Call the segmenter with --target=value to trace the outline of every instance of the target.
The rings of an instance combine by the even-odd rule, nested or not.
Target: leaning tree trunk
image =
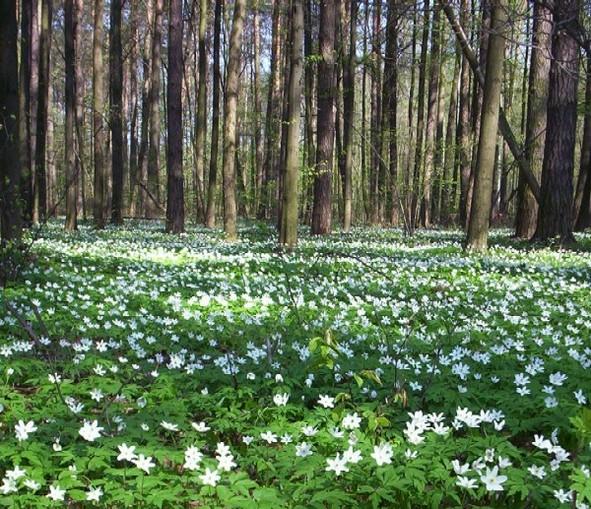
[[[302,57],[304,25],[304,20],[302,0],[292,0],[291,34],[291,51],[288,93],[288,123],[286,145],[286,164],[284,185],[281,227],[280,232],[280,243],[290,249],[296,246],[297,240],[298,208],[299,148],[300,114],[300,107],[302,91],[301,79],[303,70],[303,61]]]
[[[527,160],[533,173],[539,178],[542,171],[546,130],[546,123],[548,92],[548,82],[550,69],[551,49],[552,15],[550,9],[539,2],[534,2],[533,34],[527,105],[527,115],[525,149]],[[531,191],[528,187],[524,175],[519,175],[515,232],[516,237],[529,239],[535,233],[538,210],[538,205]]]
[[[572,214],[574,155],[576,139],[577,91],[579,56],[579,46],[573,35],[576,31],[578,22],[578,11],[577,0],[556,0],[555,5],[554,18],[554,28],[552,38],[552,57],[549,82],[547,124],[541,187],[541,197],[538,214],[538,222],[534,240],[543,241],[558,237],[561,244],[574,243]]]
[[[18,191],[20,180],[19,137],[18,122],[19,103],[18,88],[18,71],[17,40],[18,36],[16,6],[15,1],[0,2],[0,117],[3,125],[0,131],[0,242],[4,243],[20,239],[22,218],[18,200]]]
[[[205,226],[212,229],[215,225],[215,215],[218,155],[219,145],[219,131],[220,77],[220,48],[221,30],[222,4],[223,0],[216,0],[215,4],[214,19],[213,63],[212,78],[212,124],[210,161],[207,198],[207,207],[205,217]]]
[[[322,0],[320,6],[320,26],[319,43],[320,59],[318,64],[317,93],[317,147],[314,189],[314,202],[312,214],[312,234],[329,234],[331,230],[332,215],[331,204],[331,194],[334,149],[335,119],[334,105],[335,99],[335,50],[336,16],[337,12],[335,0]]]
[[[492,0],[491,34],[488,43],[486,62],[486,76],[483,94],[478,152],[475,170],[475,180],[466,245],[466,249],[472,251],[484,251],[487,247],[490,214],[491,208],[493,180],[501,93],[502,87],[503,67],[505,44],[505,35],[507,20],[507,5],[506,0]]]
[[[224,203],[224,229],[227,240],[232,241],[237,240],[237,231],[236,178],[235,163],[236,141],[237,105],[239,86],[239,78],[243,29],[245,14],[245,8],[246,0],[236,0],[235,5],[230,39],[229,56],[226,83],[224,116],[225,122],[224,154],[223,171]]]
[[[124,173],[123,164],[123,88],[123,68],[121,34],[122,0],[111,0],[110,22],[110,112],[112,159],[112,206],[111,219],[114,224],[123,224],[123,190],[124,182],[123,177]]]

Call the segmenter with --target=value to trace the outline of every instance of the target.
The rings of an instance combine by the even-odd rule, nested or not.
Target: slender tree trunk
[[[18,240],[21,234],[22,222],[22,214],[18,202],[18,192],[21,176],[18,117],[19,113],[19,79],[17,45],[18,31],[16,7],[16,2],[10,1],[0,2],[0,121],[2,125],[0,132],[0,242],[4,243]]]
[[[64,10],[65,24],[64,36],[65,40],[65,145],[65,156],[66,180],[65,184],[66,192],[66,215],[65,230],[70,231],[77,230],[78,200],[79,177],[76,171],[75,132],[76,98],[76,78],[75,74],[76,56],[76,34],[79,28],[79,21],[76,4],[78,0],[65,0]]]
[[[550,70],[551,54],[552,15],[550,9],[538,2],[534,2],[533,34],[531,60],[529,78],[525,152],[531,171],[539,178],[542,170],[546,132],[546,125],[548,90],[548,82]],[[530,238],[535,233],[538,211],[538,205],[531,191],[528,187],[524,176],[520,175],[519,179],[517,199],[517,209],[515,225],[515,235],[519,238]]]
[[[576,0],[557,0],[555,4],[554,19],[554,28],[552,38],[552,52],[548,96],[547,125],[542,174],[541,199],[539,206],[537,227],[534,239],[538,241],[545,241],[559,236],[560,244],[567,244],[575,241],[572,231],[573,225],[572,215],[574,156],[576,137],[578,67],[579,63],[579,47],[572,34],[576,32],[578,24],[578,8]]]
[[[254,128],[254,173],[255,177],[254,202],[254,212],[258,211],[261,198],[261,192],[263,185],[264,141],[261,128],[263,111],[262,106],[261,79],[261,68],[260,49],[261,45],[260,28],[260,8],[258,0],[257,0],[253,14],[253,50],[254,54],[253,71],[254,120],[255,124]]]
[[[36,225],[39,221],[39,208],[38,193],[36,187],[37,183],[36,168],[38,116],[39,83],[40,45],[39,1],[40,0],[24,0],[31,2],[30,47],[30,73],[28,114],[29,118],[28,122],[29,136],[28,144],[30,167],[30,198],[32,201],[30,205],[30,210],[32,221]]]
[[[138,102],[138,79],[140,68],[139,45],[140,5],[132,1],[130,8],[131,12],[130,16],[131,22],[130,31],[131,38],[130,42],[131,46],[128,66],[130,78],[130,105],[131,111],[130,134],[130,148],[128,165],[129,169],[129,214],[134,218],[137,214],[138,195],[139,187],[139,168],[138,155],[139,151],[138,132],[139,105]]]
[[[371,203],[371,212],[370,223],[375,225],[379,223],[380,219],[380,174],[383,169],[382,154],[381,132],[382,122],[382,99],[381,52],[381,2],[374,2],[373,22],[372,53],[371,57],[372,61],[371,84],[371,140],[370,144],[371,154],[371,166],[369,174],[369,195]]]
[[[207,26],[208,0],[200,0],[198,45],[199,49],[199,59],[198,63],[199,73],[199,81],[197,101],[196,136],[195,159],[195,188],[196,192],[195,203],[197,220],[202,222],[205,218],[204,187],[205,159],[205,149],[207,126],[207,52],[206,44]]]
[[[410,230],[413,231],[417,221],[417,216],[419,200],[419,193],[420,181],[424,160],[424,149],[423,145],[424,133],[424,123],[425,119],[424,110],[425,89],[429,32],[430,8],[430,4],[429,0],[425,0],[424,11],[423,30],[421,48],[421,53],[419,66],[417,114],[415,154],[412,191],[412,201],[410,215]]]
[[[501,92],[502,87],[503,64],[505,53],[505,36],[507,20],[507,7],[506,0],[492,0],[492,8],[491,31],[488,43],[486,62],[486,78],[483,93],[483,106],[480,123],[480,133],[475,175],[475,183],[467,236],[466,249],[473,251],[484,251],[487,247],[494,168]]]
[[[39,51],[39,88],[37,118],[37,132],[35,161],[36,165],[35,176],[35,202],[36,220],[41,221],[45,220],[47,213],[47,140],[48,110],[50,85],[50,61],[52,30],[52,0],[42,0],[41,9]]]
[[[215,0],[214,25],[213,57],[212,86],[212,120],[211,151],[209,172],[206,215],[205,224],[209,229],[215,226],[216,187],[217,183],[217,172],[219,141],[220,77],[220,45],[221,33],[222,11],[223,0]]]
[[[317,109],[317,149],[314,188],[314,202],[312,216],[312,233],[325,235],[330,233],[332,219],[331,196],[331,188],[334,152],[335,118],[334,108],[335,98],[335,50],[336,16],[337,12],[335,0],[322,0],[320,4],[320,28],[319,41],[320,59],[318,64]]]
[[[93,213],[95,225],[98,229],[104,228],[106,219],[104,215],[105,205],[106,169],[106,133],[103,119],[105,102],[104,91],[103,41],[104,37],[103,18],[103,10],[104,4],[103,0],[95,0],[94,7],[93,59],[93,127],[94,141],[93,145],[94,153],[94,202]]]
[[[224,116],[225,120],[224,154],[223,171],[224,203],[224,229],[227,240],[232,241],[237,240],[237,229],[236,224],[237,216],[236,193],[236,177],[235,164],[236,142],[237,107],[239,88],[239,76],[241,61],[242,37],[245,14],[245,0],[235,0],[234,11],[230,41],[226,83]]]
[[[343,147],[345,155],[343,197],[344,195],[343,230],[345,233],[349,232],[352,224],[353,208],[353,128],[355,116],[355,81],[356,59],[357,2],[354,0],[347,1],[349,22],[348,27],[349,34],[347,59],[343,67],[343,114],[344,118]]]
[[[163,0],[154,0],[153,11],[154,20],[152,32],[151,64],[150,75],[149,112],[150,112],[149,133],[148,166],[147,170],[148,184],[147,188],[149,193],[146,205],[146,215],[151,218],[156,217],[159,208],[160,198],[159,173],[160,145],[160,107],[161,69],[161,44],[162,34]]]
[[[183,152],[182,84],[183,70],[183,15],[182,0],[170,0],[169,5],[168,69],[167,92],[167,122],[168,134],[166,156],[167,154],[167,191],[166,228],[167,232],[177,234],[184,231],[184,195],[182,158]]]
[[[77,208],[78,214],[82,213],[82,218],[86,221],[85,192],[85,184],[84,151],[85,147],[83,134],[84,124],[84,107],[85,85],[82,68],[82,54],[83,0],[75,0],[75,9],[77,13],[78,27],[75,38],[75,52],[76,56],[75,67],[75,106],[76,110],[75,117],[75,170],[79,183],[77,191]]]
[[[299,155],[300,121],[300,107],[302,91],[301,79],[303,71],[303,60],[302,56],[304,32],[304,18],[302,0],[292,0],[291,29],[291,51],[288,93],[288,127],[286,153],[286,169],[285,173],[284,202],[282,209],[282,218],[280,232],[280,243],[291,249],[297,244],[298,202]]]
[[[438,108],[438,94],[440,74],[440,68],[439,61],[441,57],[440,52],[440,7],[437,3],[434,7],[432,26],[430,55],[431,54],[428,94],[427,120],[426,125],[425,158],[422,191],[421,222],[424,227],[431,227],[432,186],[432,182],[434,170],[434,162],[438,148],[435,143],[436,128]]]
[[[121,31],[122,0],[111,0],[110,19],[110,113],[112,155],[112,196],[111,219],[114,224],[123,224],[123,187],[124,183],[123,176],[123,108],[123,67],[122,54]]]

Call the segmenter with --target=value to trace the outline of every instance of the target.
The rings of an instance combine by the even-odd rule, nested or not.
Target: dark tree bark
[[[481,114],[478,153],[475,170],[475,182],[466,245],[466,249],[472,251],[485,251],[487,247],[493,180],[502,82],[507,18],[507,7],[506,0],[492,0],[492,8],[491,31],[487,46],[486,69],[486,76],[482,102],[483,106]]]
[[[78,198],[79,176],[76,170],[75,131],[76,101],[76,78],[75,74],[76,56],[76,34],[79,29],[79,19],[77,11],[77,0],[65,0],[64,12],[65,22],[65,84],[65,145],[64,149],[65,155],[66,180],[65,184],[66,190],[66,215],[65,230],[70,231],[77,230]]]
[[[78,29],[75,35],[75,52],[76,56],[75,67],[75,111],[75,151],[76,155],[75,160],[75,172],[79,180],[79,184],[77,190],[77,209],[79,214],[82,213],[83,220],[87,220],[85,194],[84,152],[85,146],[83,133],[84,123],[84,109],[85,81],[83,76],[82,63],[82,57],[83,47],[82,43],[83,13],[83,0],[75,0],[75,9],[78,21]]]
[[[302,0],[293,0],[291,18],[291,49],[288,91],[288,126],[286,150],[286,165],[281,224],[279,241],[289,249],[293,248],[297,243],[298,206],[299,151],[300,107],[302,91],[303,56],[304,18]]]
[[[548,97],[547,125],[542,174],[541,193],[538,215],[538,222],[534,240],[545,241],[558,237],[561,244],[574,243],[572,212],[573,191],[572,186],[574,167],[574,152],[576,139],[577,91],[579,56],[579,46],[572,34],[576,32],[578,21],[578,8],[576,0],[556,0],[554,12],[554,27],[552,37],[552,57],[550,73]]]
[[[122,0],[111,0],[110,19],[110,59],[109,63],[110,77],[110,119],[112,152],[111,156],[112,170],[112,196],[111,219],[114,224],[123,224],[123,188],[124,184],[123,151],[123,68],[121,34],[121,20]]]
[[[317,148],[314,187],[314,202],[312,216],[312,234],[320,234],[325,235],[330,233],[332,219],[331,196],[335,126],[334,104],[335,100],[335,50],[336,16],[337,12],[335,0],[322,0],[320,4],[320,24],[319,43],[320,59],[318,64],[317,93]]]
[[[166,231],[177,234],[184,231],[184,195],[182,159],[183,149],[182,88],[183,66],[183,17],[182,0],[170,0],[169,5],[168,71],[167,90],[167,126],[168,130],[167,149],[167,174],[168,178],[166,220]]]
[[[93,215],[96,228],[100,229],[104,228],[106,219],[104,213],[105,209],[106,167],[106,133],[103,119],[105,102],[104,91],[103,38],[104,40],[103,9],[104,5],[103,0],[95,0],[94,7],[93,59],[93,129],[94,141],[93,145],[94,155],[94,198]]]
[[[372,65],[371,74],[371,136],[370,141],[371,165],[369,173],[369,196],[371,204],[370,211],[370,223],[375,225],[380,222],[381,188],[380,190],[381,173],[384,169],[382,158],[382,138],[381,134],[382,122],[382,97],[383,93],[382,86],[381,59],[381,2],[374,2],[373,19],[373,25],[371,61]]]
[[[35,163],[35,209],[37,213],[37,220],[41,221],[45,220],[47,213],[47,140],[48,114],[50,83],[50,61],[52,30],[52,0],[42,0],[41,8],[39,54],[39,87],[37,117],[37,131]]]
[[[533,15],[533,34],[527,105],[527,118],[526,127],[525,154],[530,166],[531,171],[539,178],[542,170],[546,132],[546,123],[548,92],[548,85],[551,57],[550,53],[551,49],[552,15],[549,9],[540,3],[535,1]],[[538,205],[531,191],[527,186],[524,176],[520,175],[519,179],[517,199],[517,208],[515,226],[515,235],[519,238],[530,238],[535,233],[538,210]]]
[[[16,7],[16,2],[10,1],[0,2],[0,155],[0,239],[2,243],[19,240],[21,234],[22,220],[22,214],[18,202],[18,191],[20,182],[19,131],[18,125],[19,105],[19,85],[17,43],[18,33]]]
[[[237,216],[236,193],[236,173],[235,169],[237,105],[240,84],[239,79],[242,45],[242,37],[245,14],[245,0],[236,0],[230,37],[229,57],[227,71],[224,114],[225,120],[224,154],[223,171],[224,205],[224,230],[228,241],[233,241],[237,239],[237,229],[236,224]]]
[[[211,149],[207,199],[207,206],[205,224],[209,229],[215,227],[215,214],[217,175],[218,154],[219,148],[219,142],[220,78],[220,46],[221,32],[222,10],[223,0],[215,0],[214,23],[212,86],[212,122]]]
[[[199,55],[198,63],[199,75],[199,81],[197,99],[196,134],[195,147],[195,188],[196,192],[195,203],[196,215],[199,221],[203,221],[205,217],[204,188],[205,156],[205,147],[207,127],[207,52],[206,44],[207,26],[208,0],[200,0],[198,41]]]

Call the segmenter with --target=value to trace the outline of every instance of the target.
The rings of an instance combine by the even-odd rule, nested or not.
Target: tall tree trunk
[[[254,173],[255,177],[254,181],[255,185],[254,192],[254,212],[258,211],[263,183],[264,140],[261,127],[262,123],[262,113],[261,69],[260,46],[261,48],[260,25],[260,8],[258,0],[255,4],[253,15],[253,50],[254,54],[253,71],[254,127]]]
[[[121,32],[122,0],[111,0],[110,19],[110,66],[110,118],[112,155],[112,196],[111,219],[114,224],[123,224],[123,187],[124,183],[123,176],[123,97],[123,70]]]
[[[0,116],[2,124],[0,131],[0,243],[18,240],[21,234],[22,220],[22,214],[18,202],[18,191],[21,177],[18,116],[19,112],[19,79],[17,45],[18,32],[16,6],[16,1],[0,2]]]
[[[153,11],[154,21],[152,31],[149,106],[150,117],[149,128],[148,171],[148,199],[146,203],[146,215],[151,218],[156,217],[159,208],[160,198],[159,173],[160,145],[160,113],[161,63],[163,0],[154,0]]]
[[[494,168],[500,104],[502,85],[503,64],[505,51],[505,36],[507,20],[507,7],[506,0],[492,0],[492,8],[491,31],[488,43],[486,62],[487,62],[485,84],[483,92],[483,105],[480,122],[480,131],[478,153],[475,170],[475,182],[467,236],[466,249],[473,251],[484,251],[487,247]]]
[[[320,22],[319,45],[320,59],[318,64],[317,93],[317,148],[314,187],[314,202],[312,216],[312,234],[329,234],[331,230],[332,215],[331,200],[331,188],[334,152],[335,118],[334,108],[335,96],[335,52],[336,16],[337,12],[335,0],[321,0],[320,7]]]
[[[430,8],[429,0],[425,0],[420,62],[419,66],[417,114],[415,156],[413,175],[412,194],[412,199],[410,215],[410,230],[413,231],[417,221],[417,216],[419,200],[419,188],[424,159],[424,149],[423,145],[424,133],[424,121],[425,123],[424,107],[427,59],[429,32]]]
[[[268,89],[268,95],[265,134],[266,140],[264,168],[264,189],[258,216],[261,219],[270,217],[271,204],[278,185],[278,178],[277,171],[279,164],[280,152],[282,111],[281,106],[281,79],[282,57],[281,36],[283,28],[282,17],[282,3],[278,0],[273,0],[272,27],[271,62],[270,85]]]
[[[39,87],[37,117],[37,129],[35,162],[36,166],[35,173],[35,202],[36,220],[41,221],[45,220],[47,213],[47,143],[48,111],[50,84],[50,61],[52,30],[52,0],[42,0],[41,7],[39,50]]]
[[[65,184],[66,192],[66,215],[65,230],[72,231],[77,230],[78,196],[79,176],[76,171],[75,132],[76,100],[76,78],[75,74],[76,58],[76,34],[79,29],[79,19],[77,11],[77,0],[65,0],[64,10],[65,24],[64,34],[65,40],[65,148],[65,156],[66,180]]]
[[[211,149],[207,198],[207,206],[205,224],[209,229],[215,227],[215,217],[217,174],[219,142],[220,76],[220,44],[223,0],[215,0],[214,23],[213,58],[212,83],[212,122]]]
[[[550,70],[552,34],[552,15],[550,9],[538,2],[534,2],[533,33],[527,105],[527,115],[525,149],[525,155],[532,171],[538,178],[541,174],[544,156],[548,92],[548,82]],[[538,205],[531,191],[528,187],[524,176],[520,175],[518,187],[515,232],[516,237],[529,239],[535,233],[538,210]]]
[[[137,216],[137,209],[139,185],[138,156],[139,151],[138,132],[139,105],[138,102],[138,79],[140,68],[139,45],[140,5],[132,1],[130,8],[131,8],[130,18],[131,22],[130,30],[131,46],[128,59],[128,65],[130,81],[130,85],[129,98],[131,111],[130,132],[129,136],[130,140],[129,161],[128,160],[129,174],[129,215],[133,217]]]
[[[354,148],[353,139],[353,128],[355,116],[355,81],[356,59],[357,2],[354,0],[341,0],[347,3],[349,24],[348,25],[348,54],[343,67],[343,115],[344,119],[343,148],[345,156],[344,173],[345,173],[343,191],[344,202],[343,221],[343,231],[346,233],[350,231],[353,213],[353,152]]]
[[[558,236],[561,244],[574,243],[572,213],[574,158],[576,135],[577,103],[577,90],[579,55],[578,43],[573,36],[578,26],[578,11],[577,0],[557,0],[555,4],[554,17],[554,28],[552,36],[552,56],[548,94],[547,126],[542,173],[541,198],[539,205],[537,230],[533,238],[538,241],[546,241]]]
[[[237,106],[239,90],[239,77],[242,46],[242,37],[245,14],[245,6],[246,0],[236,0],[235,4],[230,41],[226,83],[224,116],[225,120],[224,154],[223,169],[224,207],[224,229],[227,240],[232,241],[237,240],[237,229],[236,224],[237,216],[236,193],[236,178],[235,163],[236,141]]]
[[[170,0],[169,5],[168,69],[167,92],[167,124],[168,134],[166,156],[167,154],[167,191],[166,228],[167,232],[177,234],[184,231],[184,195],[182,159],[183,151],[182,83],[183,71],[183,15],[182,0]]]
[[[457,136],[457,142],[459,150],[460,197],[459,208],[459,221],[462,228],[467,228],[469,207],[468,200],[469,185],[471,169],[470,158],[470,90],[469,86],[470,78],[470,68],[467,56],[463,55],[462,60],[460,78],[459,121]],[[461,24],[464,28],[467,24],[468,10],[468,0],[461,0]]]
[[[282,207],[282,218],[280,232],[280,243],[290,249],[296,246],[297,240],[298,208],[299,149],[300,119],[300,107],[302,91],[301,79],[303,70],[303,61],[302,56],[304,32],[304,18],[302,0],[292,0],[291,29],[291,51],[288,93],[288,127],[286,151],[286,164],[284,188],[284,203]]]
[[[381,61],[382,57],[381,52],[381,2],[374,2],[373,21],[372,48],[371,60],[372,64],[371,81],[371,140],[370,144],[371,154],[371,167],[369,173],[369,195],[371,203],[371,212],[370,223],[374,224],[378,224],[380,220],[379,214],[380,208],[380,174],[383,169],[382,154],[382,138],[380,133],[382,125],[382,90]]]
[[[30,211],[32,220],[35,225],[39,222],[39,204],[36,186],[38,180],[36,175],[37,133],[39,88],[40,40],[39,5],[39,0],[24,0],[31,2],[32,6],[31,14],[30,35],[30,73],[28,114],[29,116],[29,131],[30,139],[28,142],[28,149],[30,152],[30,169],[31,207]]]
[[[421,222],[424,227],[429,227],[431,223],[432,189],[432,181],[434,169],[435,152],[438,150],[435,141],[438,107],[438,94],[440,74],[440,66],[439,61],[441,57],[440,52],[440,7],[438,3],[434,6],[433,21],[432,19],[430,73],[428,92],[428,100],[425,142],[425,157],[422,190]]]
[[[78,213],[82,212],[82,218],[86,221],[85,193],[84,148],[85,148],[83,132],[84,126],[84,106],[85,84],[82,67],[82,50],[83,4],[83,0],[75,0],[75,9],[77,13],[78,21],[78,28],[75,38],[75,52],[76,56],[75,69],[75,78],[76,82],[75,89],[75,106],[76,110],[75,119],[75,172],[79,179],[79,183],[77,191],[77,207]]]
[[[591,53],[587,53],[586,76],[585,101],[585,108],[583,134],[583,138],[581,150],[579,175],[576,192],[574,209],[573,213],[576,218],[575,226],[575,230],[582,231],[591,225]]]
[[[104,4],[103,0],[95,0],[94,7],[93,59],[93,128],[94,140],[93,144],[94,154],[94,202],[93,213],[95,225],[98,229],[104,228],[106,219],[104,215],[105,207],[106,170],[106,132],[103,120],[105,100],[104,95],[104,79],[103,46],[104,33],[103,20],[103,10]]]
[[[208,0],[200,0],[198,43],[199,51],[199,59],[198,63],[199,73],[199,80],[197,104],[195,156],[195,187],[196,193],[195,202],[196,214],[198,221],[203,221],[205,217],[204,190],[205,154],[205,149],[207,126],[207,50],[206,46],[207,24]]]

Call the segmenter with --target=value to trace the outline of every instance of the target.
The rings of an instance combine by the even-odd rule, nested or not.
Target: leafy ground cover
[[[181,237],[165,236],[157,224],[133,223],[124,229],[95,232],[89,227],[69,236],[52,223],[34,245],[34,261],[2,295],[0,328],[0,505],[17,508],[56,506],[173,508],[476,507],[587,508],[591,502],[591,410],[591,256],[588,236],[579,251],[532,250],[498,233],[487,256],[463,255],[458,232],[426,232],[406,240],[398,231],[359,229],[350,235],[319,239],[305,237],[296,253],[278,253],[273,232],[261,225],[244,226],[239,243],[223,243],[220,233],[196,229]]]

